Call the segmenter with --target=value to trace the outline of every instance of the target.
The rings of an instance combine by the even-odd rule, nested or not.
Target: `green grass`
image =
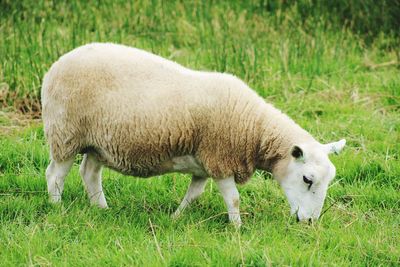
[[[189,1],[185,3],[161,1],[126,3],[122,1],[70,1],[66,4],[58,1],[0,1],[0,150],[0,258],[2,266],[39,265],[75,266],[122,265],[148,266],[161,265],[183,266],[212,265],[220,266],[233,265],[263,266],[268,265],[304,265],[399,266],[400,260],[400,71],[395,65],[373,68],[376,64],[399,60],[399,28],[391,15],[399,6],[384,0],[377,10],[373,2],[365,1],[352,5],[325,6],[318,1],[301,1],[297,4],[281,1],[211,2]],[[149,50],[192,68],[229,72],[241,78],[262,96],[285,112],[322,142],[333,141],[345,137],[349,144],[341,155],[331,157],[337,168],[337,176],[330,187],[325,205],[328,210],[314,225],[297,224],[289,215],[289,206],[277,183],[263,173],[257,172],[249,183],[239,188],[244,225],[239,232],[228,224],[223,202],[213,183],[209,183],[203,196],[175,222],[169,218],[184,194],[190,178],[186,175],[172,174],[150,179],[140,179],[124,176],[109,170],[104,170],[104,188],[110,209],[102,210],[90,207],[78,173],[79,158],[67,179],[62,205],[48,204],[44,172],[49,160],[41,123],[37,121],[30,123],[14,113],[21,111],[36,116],[41,115],[38,99],[42,77],[51,64],[61,55],[79,45],[93,41],[116,42]]]

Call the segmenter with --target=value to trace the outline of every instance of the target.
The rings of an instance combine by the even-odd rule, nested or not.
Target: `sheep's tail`
[[[50,147],[50,152],[51,158],[57,161],[64,161],[73,157],[78,154],[81,146],[77,134],[79,128],[73,122],[72,118],[68,118],[67,110],[64,103],[52,95],[56,88],[51,87],[54,85],[49,81],[47,74],[44,79],[41,92],[42,110],[42,118],[44,126],[44,131],[45,137]]]

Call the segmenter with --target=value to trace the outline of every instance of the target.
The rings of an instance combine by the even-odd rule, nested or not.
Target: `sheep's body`
[[[213,177],[221,192],[228,208],[230,220],[239,225],[239,194],[234,183],[244,183],[249,179],[256,168],[271,171],[284,188],[293,212],[297,212],[299,218],[318,218],[329,182],[335,174],[334,167],[327,157],[328,153],[342,150],[345,141],[322,145],[285,115],[263,100],[238,78],[228,74],[194,71],[162,58],[141,50],[113,44],[90,44],[76,49],[61,57],[51,68],[44,78],[42,90],[43,119],[45,134],[50,146],[51,162],[45,173],[52,202],[60,201],[65,178],[71,167],[76,154],[85,153],[80,170],[92,203],[102,207],[107,207],[101,184],[101,167],[104,165],[128,175],[146,177],[176,171],[194,174],[186,196],[174,215],[179,214],[187,205],[202,193],[208,177]]]
[[[113,44],[91,44],[73,50],[59,59],[45,76],[42,93],[43,115],[46,136],[50,145],[52,158],[58,161],[64,161],[79,153],[93,152],[104,165],[129,175],[146,177],[173,171],[189,172],[193,169],[197,169],[197,175],[206,175],[218,178],[223,178],[234,175],[236,182],[243,183],[250,177],[259,161],[258,153],[271,153],[271,162],[262,163],[273,165],[278,158],[282,158],[293,143],[303,139],[312,139],[308,134],[282,113],[266,103],[240,80],[233,76],[226,74],[192,71],[177,64],[141,50]],[[192,168],[185,167],[184,158]]]

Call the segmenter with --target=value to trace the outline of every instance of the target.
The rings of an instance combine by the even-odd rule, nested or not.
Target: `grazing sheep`
[[[80,169],[91,203],[103,207],[108,207],[102,188],[101,175],[102,165],[128,175],[147,177],[172,172],[192,173],[193,177],[184,199],[174,214],[176,216],[203,192],[208,177],[213,177],[226,203],[230,220],[240,226],[239,195],[235,183],[244,184],[257,168],[271,172],[284,189],[291,206],[292,213],[296,213],[300,220],[319,217],[329,183],[335,175],[335,168],[328,158],[329,153],[338,152],[345,146],[345,140],[322,145],[289,118],[271,105],[267,103],[238,78],[228,74],[194,71],[145,51],[120,45],[95,43],[80,47],[66,54],[53,64],[43,81],[42,96],[44,131],[50,147],[51,162],[46,171],[48,190],[52,202],[60,202],[65,177],[69,171],[77,154],[85,154]]]

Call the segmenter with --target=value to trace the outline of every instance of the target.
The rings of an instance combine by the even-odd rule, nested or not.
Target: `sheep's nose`
[[[314,219],[310,218],[307,220],[303,220],[303,222],[307,222],[308,224],[312,224],[313,220]],[[299,222],[300,222],[300,219],[297,213],[296,216],[296,221]]]

